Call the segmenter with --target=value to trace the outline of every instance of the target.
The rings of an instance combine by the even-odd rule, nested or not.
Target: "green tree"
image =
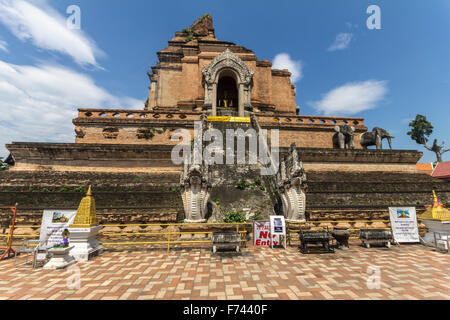
[[[3,163],[3,159],[4,158],[0,157],[0,171],[4,171],[9,169],[9,165],[4,162]]]
[[[434,127],[432,125],[426,118],[425,116],[417,114],[414,120],[408,124],[412,129],[407,133],[411,138],[411,139],[415,141],[419,144],[423,144],[426,149],[435,153],[436,154],[437,162],[442,162],[442,155],[450,150],[450,149],[444,150],[443,151],[445,144],[444,140],[439,146],[437,139],[434,139],[433,145],[430,148],[428,145],[428,138],[433,132]]]

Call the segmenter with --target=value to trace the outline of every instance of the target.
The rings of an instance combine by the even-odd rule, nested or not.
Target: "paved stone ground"
[[[208,249],[178,249],[168,253],[162,249],[149,251],[119,252],[106,251],[103,255],[89,262],[76,264],[81,273],[81,285],[79,289],[69,289],[66,283],[71,274],[67,271],[50,271],[21,265],[15,266],[13,259],[0,261],[0,299],[178,299],[295,299],[450,299],[450,255],[437,252],[420,245],[393,246],[390,250],[386,248],[362,248],[355,244],[348,250],[337,250],[335,254],[301,254],[294,246],[287,249],[245,248],[240,256],[234,253],[220,253],[214,256]],[[381,271],[381,289],[367,289],[368,270],[369,266],[379,266]]]

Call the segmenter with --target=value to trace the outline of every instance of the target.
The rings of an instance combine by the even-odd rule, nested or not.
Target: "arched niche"
[[[228,69],[224,69],[219,75],[218,80],[217,89],[216,106],[218,115],[224,115],[237,116],[239,113],[239,88],[238,81],[237,77],[235,73]]]
[[[204,78],[205,94],[205,99],[204,108],[210,110],[210,114],[215,117],[218,113],[218,94],[222,94],[218,92],[220,79],[228,78],[233,79],[236,84],[236,88],[238,96],[237,101],[238,104],[237,109],[238,116],[243,117],[245,116],[245,110],[251,110],[251,96],[252,82],[254,71],[248,68],[242,60],[228,49],[213,59],[208,68],[203,67],[202,72]]]

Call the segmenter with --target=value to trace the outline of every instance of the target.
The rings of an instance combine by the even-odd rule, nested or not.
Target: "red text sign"
[[[270,229],[270,225],[269,221],[254,221],[253,226],[253,233],[254,245],[257,246],[270,246],[270,240],[271,234]],[[279,235],[274,235],[273,238],[273,244],[278,246],[280,239]]]

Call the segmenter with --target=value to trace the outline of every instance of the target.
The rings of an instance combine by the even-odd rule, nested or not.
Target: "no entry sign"
[[[273,237],[273,244],[277,246],[280,242],[280,236],[275,234],[275,235],[271,236],[270,228],[270,222],[268,221],[254,221],[253,224],[253,233],[254,245],[257,246],[270,246],[270,237],[272,236]]]

